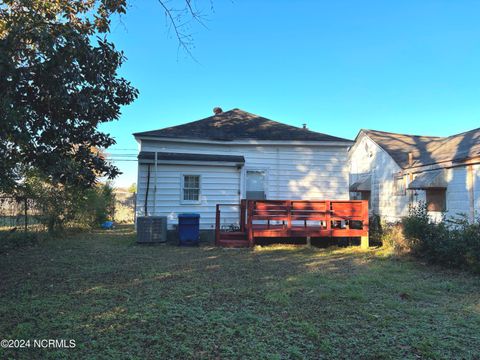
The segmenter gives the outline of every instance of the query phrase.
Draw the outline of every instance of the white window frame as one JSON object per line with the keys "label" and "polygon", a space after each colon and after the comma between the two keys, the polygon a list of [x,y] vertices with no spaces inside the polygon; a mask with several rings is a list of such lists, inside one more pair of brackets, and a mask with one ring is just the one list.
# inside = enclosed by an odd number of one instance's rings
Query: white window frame
{"label": "white window frame", "polygon": [[[201,204],[202,192],[202,175],[197,173],[198,174],[192,173],[181,173],[180,176],[180,185],[181,183],[180,190],[180,203],[183,204]],[[184,185],[185,176],[197,176],[199,179],[199,191],[198,200],[185,200],[184,197]]]}
{"label": "white window frame", "polygon": [[248,167],[244,167],[243,170],[243,194],[242,199],[246,199],[247,191],[247,172],[250,171],[261,171],[265,173],[265,184],[264,182],[265,188],[265,194],[266,200],[272,199],[270,199],[269,188],[269,170],[268,168]]}

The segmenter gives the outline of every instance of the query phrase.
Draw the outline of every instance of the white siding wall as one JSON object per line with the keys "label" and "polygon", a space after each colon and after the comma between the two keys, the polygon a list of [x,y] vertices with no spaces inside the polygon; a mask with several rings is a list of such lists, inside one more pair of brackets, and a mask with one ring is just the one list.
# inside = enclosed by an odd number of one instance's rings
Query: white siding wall
{"label": "white siding wall", "polygon": [[[177,213],[192,212],[200,214],[201,229],[213,228],[211,224],[215,224],[215,208],[217,203],[230,204],[238,203],[238,192],[240,177],[240,173],[235,167],[215,166],[158,165],[156,197],[154,188],[155,180],[155,166],[151,165],[150,185],[147,206],[148,215],[167,216],[169,228],[178,223]],[[191,174],[200,175],[200,204],[181,204],[182,186],[182,174]],[[145,199],[147,180],[147,165],[140,165],[139,170],[137,204],[137,215],[142,216],[145,212]],[[228,223],[234,223],[238,221],[237,208],[222,208],[222,220]]]}
{"label": "white siding wall", "polygon": [[480,222],[480,165],[475,165],[474,168],[474,176],[475,174],[474,181],[474,196],[475,202],[474,200],[475,212],[475,216]]}
{"label": "white siding wall", "polygon": [[[217,166],[163,165],[158,167],[157,186],[157,195],[155,201],[155,215],[168,216],[170,229],[177,223],[177,214],[183,212],[195,212],[201,214],[201,229],[213,229],[215,222],[215,204],[220,203],[238,203],[240,198],[245,198],[245,171],[249,169],[265,170],[267,175],[266,184],[268,199],[348,199],[347,147],[319,146],[234,145],[177,143],[156,141],[142,141],[141,151],[159,151],[235,155],[245,156],[245,166],[240,171],[235,167]],[[186,205],[180,203],[181,172],[192,174],[198,173],[202,178],[202,202],[198,205]],[[138,215],[143,215],[146,184],[146,165],[140,165],[139,170],[137,205]],[[238,222],[237,209],[232,208],[222,213],[222,224]],[[149,202],[153,212],[154,167],[152,164]]]}
{"label": "white siding wall", "polygon": [[456,216],[460,214],[464,214],[469,215],[470,206],[469,199],[469,193],[467,177],[467,167],[456,167],[458,168],[448,169],[447,174],[448,183],[446,196],[447,200],[447,211],[446,216],[449,217]]}
{"label": "white siding wall", "polygon": [[[470,216],[470,192],[468,187],[467,172],[467,167],[457,167],[455,168],[445,169],[447,184],[448,182],[446,193],[446,204],[447,210],[445,214],[438,212],[429,212],[431,219],[436,221],[440,221],[443,215],[447,218],[457,217],[462,214],[468,217]],[[426,200],[426,192],[421,190],[416,190],[417,195],[414,200],[417,202]],[[473,181],[478,183],[478,178]],[[475,186],[474,189],[474,197],[479,195],[475,195]],[[476,205],[476,209],[478,209],[478,205]]]}
{"label": "white siding wall", "polygon": [[398,173],[401,169],[391,157],[381,148],[368,137],[362,136],[355,147],[351,149],[349,156],[350,183],[355,182],[362,174],[370,174],[372,182],[371,203],[371,212],[377,214],[387,221],[392,222],[400,220],[402,216],[406,215],[408,211],[409,194],[396,196],[394,186],[394,174]]}
{"label": "white siding wall", "polygon": [[[407,190],[406,196],[396,196],[394,186],[394,174],[402,170],[387,153],[365,135],[358,140],[358,144],[351,149],[349,156],[350,183],[354,182],[361,174],[371,174],[372,180],[372,192],[371,196],[372,206],[372,211],[387,221],[397,221],[408,214],[408,206],[410,202],[426,201],[425,191],[419,190],[414,192],[418,195],[413,196],[413,192]],[[465,214],[469,217],[470,211],[469,193],[466,167],[458,167],[445,170],[448,183],[446,194],[447,208],[446,217],[454,217],[460,214]],[[480,211],[480,165],[474,165],[474,186],[475,208],[477,215]],[[431,219],[441,220],[442,213],[430,212]]]}

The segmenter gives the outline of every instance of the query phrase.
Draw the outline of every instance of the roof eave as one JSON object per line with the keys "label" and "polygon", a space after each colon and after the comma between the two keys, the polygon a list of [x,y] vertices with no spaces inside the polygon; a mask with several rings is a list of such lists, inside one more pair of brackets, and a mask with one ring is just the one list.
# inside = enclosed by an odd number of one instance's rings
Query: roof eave
{"label": "roof eave", "polygon": [[303,141],[295,140],[264,140],[252,139],[230,140],[210,140],[206,139],[184,138],[177,138],[142,135],[139,133],[134,134],[136,140],[148,140],[170,142],[176,142],[210,144],[224,144],[255,145],[306,145],[315,146],[313,145],[322,146],[335,146],[350,147],[354,142],[350,140],[344,140],[340,141],[334,140],[312,141],[308,140]]}

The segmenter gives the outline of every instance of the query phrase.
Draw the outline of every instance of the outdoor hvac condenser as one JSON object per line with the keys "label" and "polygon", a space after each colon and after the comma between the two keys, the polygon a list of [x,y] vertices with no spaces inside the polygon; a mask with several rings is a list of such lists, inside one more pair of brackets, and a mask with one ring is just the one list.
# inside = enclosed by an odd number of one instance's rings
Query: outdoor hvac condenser
{"label": "outdoor hvac condenser", "polygon": [[142,216],[137,218],[137,243],[163,243],[167,241],[167,217],[161,216]]}

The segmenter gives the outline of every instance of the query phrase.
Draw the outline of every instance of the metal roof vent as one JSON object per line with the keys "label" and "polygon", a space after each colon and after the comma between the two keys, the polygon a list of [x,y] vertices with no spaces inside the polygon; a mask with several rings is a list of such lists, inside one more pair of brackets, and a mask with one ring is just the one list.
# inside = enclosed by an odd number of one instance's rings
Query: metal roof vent
{"label": "metal roof vent", "polygon": [[218,107],[214,107],[213,111],[215,115],[218,115],[222,113],[223,112],[222,108]]}

